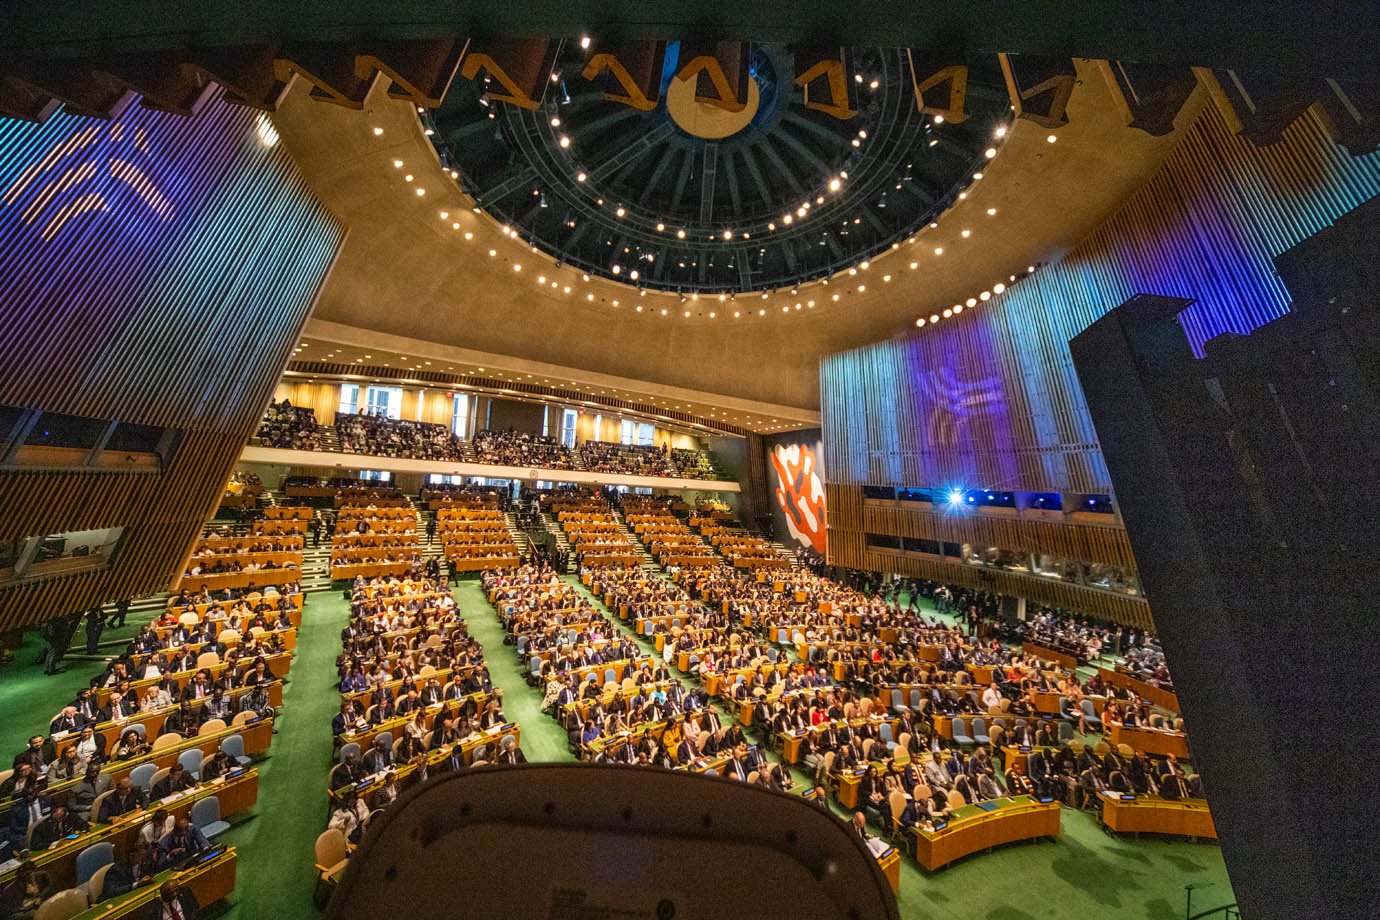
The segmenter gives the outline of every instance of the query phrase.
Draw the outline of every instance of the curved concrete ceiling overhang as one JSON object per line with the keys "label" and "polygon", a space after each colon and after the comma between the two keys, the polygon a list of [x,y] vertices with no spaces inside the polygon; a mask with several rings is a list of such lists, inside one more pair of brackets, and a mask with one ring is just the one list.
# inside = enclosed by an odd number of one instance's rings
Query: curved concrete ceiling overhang
{"label": "curved concrete ceiling overhang", "polygon": [[913,329],[915,318],[974,295],[1036,264],[1052,260],[1096,227],[1152,175],[1201,108],[1200,93],[1180,112],[1175,133],[1157,138],[1129,128],[1092,62],[1078,62],[1079,83],[1068,104],[1068,124],[1052,132],[1023,119],[1015,121],[979,180],[933,225],[856,272],[789,291],[720,301],[717,296],[686,300],[580,274],[539,253],[480,212],[442,168],[413,106],[377,87],[361,112],[321,104],[296,85],[274,117],[278,131],[317,194],[349,227],[349,236],[317,306],[316,319],[425,342],[773,405],[810,409],[818,407],[818,361],[825,355]]}

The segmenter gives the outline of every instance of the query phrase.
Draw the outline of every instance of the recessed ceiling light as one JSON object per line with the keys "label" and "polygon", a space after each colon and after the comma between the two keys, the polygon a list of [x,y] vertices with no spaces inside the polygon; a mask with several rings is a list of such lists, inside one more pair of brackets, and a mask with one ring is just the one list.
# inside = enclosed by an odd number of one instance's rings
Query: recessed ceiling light
{"label": "recessed ceiling light", "polygon": [[382,135],[384,132],[384,128],[376,126],[372,128],[374,136]]}

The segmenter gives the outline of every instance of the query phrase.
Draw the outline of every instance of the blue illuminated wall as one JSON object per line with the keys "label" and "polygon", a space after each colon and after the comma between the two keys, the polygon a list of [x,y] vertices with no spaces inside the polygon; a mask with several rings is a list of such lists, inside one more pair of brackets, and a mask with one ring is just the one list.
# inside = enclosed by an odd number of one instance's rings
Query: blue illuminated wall
{"label": "blue illuminated wall", "polygon": [[342,226],[316,199],[277,138],[269,115],[225,103],[216,92],[193,118],[158,112],[135,103],[111,121],[56,114],[41,124],[0,119],[0,406],[162,428],[176,433],[176,448],[158,472],[81,466],[78,459],[45,469],[19,463],[0,470],[0,539],[122,526],[126,537],[106,570],[30,582],[0,584],[0,629],[106,601],[166,589],[216,502],[294,347],[345,234]]}
{"label": "blue illuminated wall", "polygon": [[1230,133],[1217,110],[1209,106],[1153,179],[1104,224],[1056,264],[1044,268],[983,305],[908,337],[831,356],[821,364],[822,410],[826,460],[831,482],[927,487],[950,486],[1037,491],[1110,492],[1110,482],[1072,366],[1067,341],[1137,292],[1195,299],[1182,318],[1194,349],[1218,333],[1250,331],[1288,311],[1288,295],[1273,272],[1272,258],[1380,192],[1380,158],[1373,154],[1355,158],[1331,141],[1311,114],[1299,119],[1276,144],[1260,148]]}

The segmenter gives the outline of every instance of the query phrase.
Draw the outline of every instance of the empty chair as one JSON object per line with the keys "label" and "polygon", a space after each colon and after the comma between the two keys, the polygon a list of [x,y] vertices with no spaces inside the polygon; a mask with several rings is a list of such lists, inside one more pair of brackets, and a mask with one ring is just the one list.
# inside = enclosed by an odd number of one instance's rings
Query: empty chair
{"label": "empty chair", "polygon": [[529,638],[526,636],[518,636],[516,643],[516,651],[519,656],[523,656],[529,642]]}
{"label": "empty chair", "polygon": [[894,688],[891,692],[891,709],[896,712],[900,713],[910,710],[903,701],[903,695],[901,690]]}
{"label": "empty chair", "polygon": [[33,915],[34,920],[66,920],[84,911],[87,907],[88,900],[86,891],[81,887],[62,890],[54,894],[41,903]]}
{"label": "empty chair", "polygon": [[902,840],[903,836],[900,821],[901,816],[905,809],[907,802],[905,793],[899,790],[893,790],[888,797],[888,804],[889,808],[891,837],[894,840]]}
{"label": "empty chair", "polygon": [[901,732],[897,738],[895,747],[893,753],[893,760],[896,765],[903,766],[911,762],[910,746],[912,738],[911,734],[906,732]]}
{"label": "empty chair", "polygon": [[211,795],[197,800],[191,808],[191,819],[194,825],[209,839],[230,827],[229,823],[221,819],[221,810],[218,796]]}
{"label": "empty chair", "polygon": [[233,727],[240,727],[258,718],[257,713],[251,710],[245,710],[236,714],[231,723]]}
{"label": "empty chair", "polygon": [[208,720],[202,724],[198,731],[198,736],[208,735],[226,729],[227,723],[222,719],[217,718]]}
{"label": "empty chair", "polygon": [[176,746],[184,740],[181,734],[174,732],[166,732],[159,735],[152,743],[152,750],[156,752],[171,747]]}
{"label": "empty chair", "polygon": [[1101,727],[1101,720],[1096,713],[1093,701],[1084,698],[1081,705],[1085,721],[1091,727],[1096,729]]}
{"label": "empty chair", "polygon": [[770,661],[774,663],[779,659],[780,652],[778,648],[774,647],[767,648],[767,656]]}
{"label": "empty chair", "polygon": [[315,899],[319,905],[323,906],[322,892],[329,886],[334,884],[337,873],[343,868],[348,856],[347,842],[343,832],[335,828],[331,828],[318,835],[315,844],[315,860],[318,879]]}
{"label": "empty chair", "polygon": [[1059,723],[1058,735],[1060,743],[1066,743],[1073,740],[1077,735],[1071,722],[1062,720]]}
{"label": "empty chair", "polygon": [[75,881],[78,886],[84,885],[101,866],[110,865],[114,859],[114,844],[108,841],[90,845],[77,854],[75,862]]}
{"label": "empty chair", "polygon": [[950,790],[947,794],[946,799],[948,807],[952,810],[960,809],[968,804],[965,798],[960,792],[954,790]]}
{"label": "empty chair", "polygon": [[158,769],[155,763],[143,763],[133,768],[130,773],[130,778],[133,785],[140,787],[147,793],[151,788],[154,776]]}
{"label": "empty chair", "polygon": [[884,745],[888,753],[893,752],[896,746],[890,722],[884,722],[880,725],[879,734],[879,739]]}
{"label": "empty chair", "polygon": [[198,669],[205,668],[211,668],[220,664],[220,657],[218,653],[212,650],[201,652],[196,659],[196,665]]}
{"label": "empty chair", "polygon": [[606,684],[616,684],[618,679],[616,670],[613,668],[605,668],[603,682]]}
{"label": "empty chair", "polygon": [[220,745],[220,750],[228,755],[242,766],[248,765],[252,759],[246,755],[243,736],[238,734],[232,734],[223,739]]}
{"label": "empty chair", "polygon": [[980,718],[975,718],[972,723],[972,740],[979,744],[988,744],[990,741],[990,737],[987,732],[987,727],[985,719]]}
{"label": "empty chair", "polygon": [[390,731],[383,731],[376,734],[376,739],[382,740],[385,746],[391,749],[393,744],[393,737]]}
{"label": "empty chair", "polygon": [[180,753],[178,757],[178,762],[186,769],[188,773],[194,777],[199,777],[199,773],[203,757],[202,751],[197,748],[191,748]]}
{"label": "empty chair", "polygon": [[862,745],[862,760],[864,763],[872,761],[872,751],[877,742],[875,739],[868,738],[863,740]]}
{"label": "empty chair", "polygon": [[962,745],[970,745],[974,743],[974,739],[968,734],[968,726],[966,720],[960,717],[956,717],[952,719],[952,736],[954,741]]}

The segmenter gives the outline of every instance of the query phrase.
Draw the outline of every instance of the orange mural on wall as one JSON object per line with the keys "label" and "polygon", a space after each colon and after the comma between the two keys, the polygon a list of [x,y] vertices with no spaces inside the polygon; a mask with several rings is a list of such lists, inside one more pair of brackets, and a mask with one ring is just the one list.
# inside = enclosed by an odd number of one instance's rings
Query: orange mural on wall
{"label": "orange mural on wall", "polygon": [[823,555],[827,545],[825,515],[826,505],[823,484],[819,474],[815,453],[809,446],[800,444],[784,445],[777,444],[771,452],[771,461],[777,478],[776,499],[784,514],[791,536],[801,544]]}

